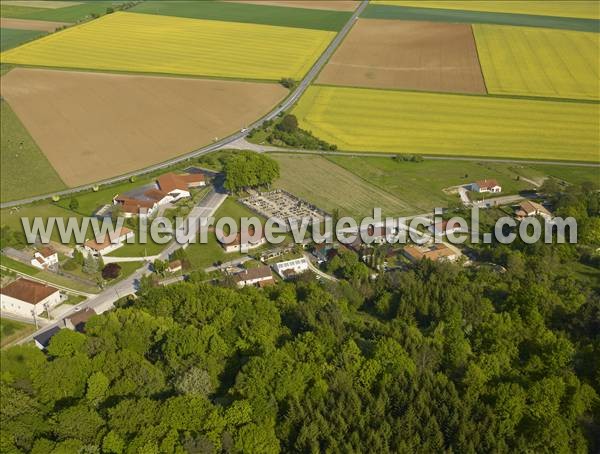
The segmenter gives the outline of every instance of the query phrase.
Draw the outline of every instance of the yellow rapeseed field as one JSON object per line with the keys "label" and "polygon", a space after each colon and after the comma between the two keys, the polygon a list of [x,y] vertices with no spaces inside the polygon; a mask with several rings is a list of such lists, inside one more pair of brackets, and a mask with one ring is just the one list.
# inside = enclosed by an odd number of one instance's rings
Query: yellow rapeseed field
{"label": "yellow rapeseed field", "polygon": [[482,68],[487,88],[489,93],[581,99],[600,99],[600,34],[551,29],[506,26],[474,25],[473,27]]}
{"label": "yellow rapeseed field", "polygon": [[310,130],[317,136],[347,151],[379,151],[393,153],[408,153],[446,155],[483,156],[502,158],[544,159],[549,160],[600,161],[600,127],[597,120],[600,114],[600,104],[586,103],[427,93],[320,86],[312,86],[301,99],[294,112],[298,117],[301,127]]}
{"label": "yellow rapeseed field", "polygon": [[420,7],[427,8],[461,10],[518,14],[541,15],[552,16],[596,19],[600,18],[600,9],[596,0],[513,0],[509,1],[505,0],[460,0],[456,1],[438,0],[372,0],[373,3],[400,6]]}
{"label": "yellow rapeseed field", "polygon": [[335,35],[334,32],[272,26],[118,12],[48,36],[2,53],[1,62],[41,66],[177,74],[222,77],[277,80],[283,77],[302,78]]}

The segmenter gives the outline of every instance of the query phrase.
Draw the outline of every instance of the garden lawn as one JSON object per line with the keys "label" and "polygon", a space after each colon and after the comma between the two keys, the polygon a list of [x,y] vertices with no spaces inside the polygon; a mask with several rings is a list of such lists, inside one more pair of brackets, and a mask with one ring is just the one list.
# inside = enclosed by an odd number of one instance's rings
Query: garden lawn
{"label": "garden lawn", "polygon": [[200,19],[204,19],[289,27],[335,31],[340,30],[352,14],[348,12],[327,10],[319,10],[278,6],[210,1],[145,1],[132,8],[131,12],[154,14],[164,16],[173,16]]}
{"label": "garden lawn", "polygon": [[596,103],[566,102],[463,95],[419,93],[384,90],[311,86],[292,112],[298,117],[300,127],[311,130],[313,134],[345,151],[374,151],[395,153],[485,157],[598,162],[600,155],[600,105]]}
{"label": "garden lawn", "polygon": [[26,336],[34,332],[36,326],[12,320],[5,318],[0,318],[0,347],[4,347],[6,345],[10,343]]}
{"label": "garden lawn", "polygon": [[25,198],[34,195],[48,193],[65,189],[65,185],[18,118],[7,103],[3,99],[0,103],[0,114],[1,118],[0,127],[1,131],[0,138],[0,200],[3,202]]}

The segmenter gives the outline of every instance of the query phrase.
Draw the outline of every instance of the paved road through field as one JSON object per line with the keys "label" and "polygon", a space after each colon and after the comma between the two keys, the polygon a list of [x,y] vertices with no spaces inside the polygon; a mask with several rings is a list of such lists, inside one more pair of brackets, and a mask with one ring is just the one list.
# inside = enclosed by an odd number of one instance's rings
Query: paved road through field
{"label": "paved road through field", "polygon": [[239,139],[247,136],[251,130],[257,128],[264,122],[272,119],[292,106],[305,91],[335,51],[352,27],[356,20],[368,4],[368,0],[363,0],[347,22],[332,41],[320,57],[291,94],[278,106],[265,116],[243,130],[212,144],[176,158],[130,173],[91,184],[52,193],[4,203],[0,203],[0,208],[7,208],[46,199],[54,195],[63,196],[91,189],[98,185],[105,185],[123,181],[131,177],[156,171],[223,148]]}

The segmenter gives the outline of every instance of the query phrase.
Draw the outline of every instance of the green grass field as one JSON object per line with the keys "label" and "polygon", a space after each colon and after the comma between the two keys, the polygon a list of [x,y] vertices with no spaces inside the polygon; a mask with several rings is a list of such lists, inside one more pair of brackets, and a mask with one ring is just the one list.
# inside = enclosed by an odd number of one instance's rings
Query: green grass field
{"label": "green grass field", "polygon": [[44,35],[47,33],[41,31],[0,28],[0,51],[4,51],[12,48],[29,41]]}
{"label": "green grass field", "polygon": [[550,1],[530,0],[454,0],[450,1],[444,0],[372,0],[372,4],[383,4],[424,8],[477,11],[488,12],[497,12],[514,14],[537,15],[564,17],[573,17],[593,19],[600,19],[600,9],[596,1],[592,0],[554,0]]}
{"label": "green grass field", "polygon": [[397,153],[530,159],[598,162],[600,155],[600,127],[598,123],[600,105],[596,103],[565,102],[498,97],[424,93],[320,86],[311,86],[300,100],[293,112],[298,118],[301,127],[310,130],[319,138],[334,144],[344,151],[374,151]]}
{"label": "green grass field", "polygon": [[293,194],[310,202],[330,213],[335,209],[339,210],[341,215],[360,217],[371,215],[374,207],[380,207],[385,215],[391,215],[416,214],[417,207],[400,195],[377,188],[364,179],[338,165],[319,156],[309,155],[270,154],[279,162],[281,177],[275,182],[274,187],[286,189]]}
{"label": "green grass field", "polygon": [[113,7],[122,3],[121,1],[88,1],[70,6],[56,9],[28,7],[11,5],[2,5],[1,13],[2,17],[41,20],[63,22],[76,22],[91,18],[92,14],[101,15],[105,14],[108,7]]}
{"label": "green grass field", "polygon": [[[208,232],[208,242],[204,244],[198,243],[190,244],[186,250],[187,256],[193,269],[203,269],[212,266],[216,261],[225,262],[237,259],[248,254],[243,254],[236,252],[226,253],[218,241],[214,232]],[[256,215],[238,202],[233,197],[228,197],[214,214],[215,224],[221,217],[230,217],[238,221],[242,217],[252,217]],[[261,249],[260,248],[249,251],[250,255]]]}
{"label": "green grass field", "polygon": [[363,11],[362,17],[375,19],[391,19],[424,21],[462,23],[477,24],[475,23],[551,28],[593,32],[598,32],[600,28],[600,21],[593,19],[521,14],[513,14],[498,12],[489,12],[426,8],[380,4],[371,4]]}
{"label": "green grass field", "polygon": [[3,347],[8,344],[19,339],[28,335],[35,331],[35,326],[28,324],[19,322],[5,318],[0,318],[0,347]]}
{"label": "green grass field", "polygon": [[0,101],[0,115],[2,120],[0,126],[0,198],[1,202],[25,198],[32,195],[48,193],[66,188],[63,182],[8,104],[4,101]]}
{"label": "green grass field", "polygon": [[600,67],[598,60],[600,53],[600,40],[598,34],[536,28],[481,25],[474,25],[473,30],[488,93],[495,94],[600,100],[600,87],[599,83]]}
{"label": "green grass field", "polygon": [[129,11],[135,12],[171,16],[258,24],[335,31],[341,29],[352,13],[347,12],[283,7],[276,6],[208,1],[147,1],[139,4]]}

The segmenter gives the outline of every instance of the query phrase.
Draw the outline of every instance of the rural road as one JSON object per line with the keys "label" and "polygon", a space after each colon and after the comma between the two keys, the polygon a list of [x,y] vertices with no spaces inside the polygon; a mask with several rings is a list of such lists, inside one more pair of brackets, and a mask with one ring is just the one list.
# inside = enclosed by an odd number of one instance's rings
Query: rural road
{"label": "rural road", "polygon": [[368,4],[368,0],[363,0],[346,23],[295,89],[285,100],[265,116],[247,127],[244,131],[239,131],[228,137],[207,146],[170,160],[133,172],[94,183],[48,194],[8,202],[0,203],[0,208],[7,208],[46,199],[55,195],[64,196],[91,189],[96,186],[101,186],[124,181],[131,177],[153,172],[226,147],[231,143],[248,135],[252,129],[259,127],[263,122],[273,119],[292,106],[300,98],[329,59],[350,30],[356,20]]}
{"label": "rural road", "polygon": [[[136,292],[141,277],[152,272],[150,262],[146,262],[131,275],[125,279],[107,288],[97,295],[93,295],[90,299],[76,306],[77,310],[74,308],[63,314],[60,319],[46,325],[42,328],[15,343],[16,344],[23,344],[30,341],[39,334],[56,326],[63,327],[65,318],[82,309],[87,308],[93,308],[97,313],[101,313],[112,308],[115,301],[125,296]],[[214,189],[204,197],[192,211],[188,218],[193,222],[192,226],[198,226],[199,219],[211,217],[223,202],[228,195],[221,189]],[[173,240],[159,255],[159,260],[167,260],[174,251],[183,246]],[[187,239],[197,234],[197,229],[193,228],[183,238]]]}

